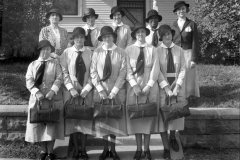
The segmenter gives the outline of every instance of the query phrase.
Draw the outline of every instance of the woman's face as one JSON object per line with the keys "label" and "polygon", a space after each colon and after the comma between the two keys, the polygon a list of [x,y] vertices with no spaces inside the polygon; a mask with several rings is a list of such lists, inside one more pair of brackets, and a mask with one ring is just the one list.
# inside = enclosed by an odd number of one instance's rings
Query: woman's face
{"label": "woman's face", "polygon": [[43,47],[40,51],[40,57],[44,60],[48,59],[50,57],[51,51],[51,47],[49,46],[45,47]]}
{"label": "woman's face", "polygon": [[84,44],[85,39],[85,35],[78,35],[80,36],[75,36],[73,40],[75,45],[79,46],[83,46]]}
{"label": "woman's face", "polygon": [[159,21],[158,16],[152,16],[149,20],[149,24],[151,27],[152,28],[157,28]]}
{"label": "woman's face", "polygon": [[146,34],[146,30],[142,28],[141,28],[137,30],[136,33],[136,37],[137,41],[141,41],[141,42],[145,41]]}
{"label": "woman's face", "polygon": [[113,42],[114,38],[112,34],[108,34],[103,36],[102,35],[102,39],[105,44],[109,45],[113,44]]}
{"label": "woman's face", "polygon": [[120,24],[122,21],[122,16],[120,12],[117,12],[113,14],[113,19],[114,23]]}
{"label": "woman's face", "polygon": [[55,13],[53,13],[49,16],[49,20],[51,24],[54,23],[59,23],[60,18],[59,14]]}
{"label": "woman's face", "polygon": [[162,39],[163,43],[171,43],[172,41],[172,33],[173,32],[169,31],[164,34],[163,35]]}
{"label": "woman's face", "polygon": [[86,19],[88,25],[90,26],[94,26],[96,18],[94,15],[89,15],[91,16],[87,16]]}
{"label": "woman's face", "polygon": [[184,17],[182,18],[186,17],[187,9],[185,5],[181,7],[176,10],[176,13],[178,17]]}

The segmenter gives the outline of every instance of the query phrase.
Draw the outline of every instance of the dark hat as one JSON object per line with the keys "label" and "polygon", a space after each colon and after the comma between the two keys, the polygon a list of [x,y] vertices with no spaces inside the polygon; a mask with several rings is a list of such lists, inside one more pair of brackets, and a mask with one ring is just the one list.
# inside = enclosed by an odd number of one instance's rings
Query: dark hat
{"label": "dark hat", "polygon": [[141,23],[137,23],[136,25],[135,23],[134,29],[131,34],[131,36],[134,40],[136,38],[135,33],[136,35],[137,30],[141,28],[145,29],[146,33],[146,37],[147,36],[150,34],[150,30],[148,28],[147,29],[145,25]]}
{"label": "dark hat", "polygon": [[175,3],[173,12],[176,12],[177,9],[185,5],[187,8],[191,5],[188,4],[184,1],[179,1]]}
{"label": "dark hat", "polygon": [[60,17],[60,21],[62,21],[63,17],[59,10],[60,9],[54,8],[53,8],[46,14],[46,18],[49,19],[50,15],[53,13],[57,13],[59,16]]}
{"label": "dark hat", "polygon": [[157,16],[159,20],[160,23],[162,19],[162,16],[158,14],[159,13],[155,10],[150,10],[147,15],[146,22],[149,23],[149,19],[153,16]]}
{"label": "dark hat", "polygon": [[95,16],[96,20],[97,19],[99,15],[94,12],[96,11],[92,8],[86,8],[85,13],[84,11],[84,16],[82,17],[82,21],[85,22],[86,22],[86,17],[89,16]]}
{"label": "dark hat", "polygon": [[98,38],[99,41],[102,41],[102,36],[109,34],[111,34],[115,37],[113,38],[117,38],[117,34],[113,31],[112,27],[108,26],[105,26],[101,28],[100,35]]}
{"label": "dark hat", "polygon": [[174,31],[169,25],[165,24],[164,24],[160,26],[158,30],[159,36],[160,36],[159,41],[162,41],[162,36],[169,31],[171,31],[173,37],[175,33],[175,29]]}
{"label": "dark hat", "polygon": [[54,52],[55,50],[55,49],[48,40],[44,39],[45,40],[41,40],[38,44],[38,45],[37,49],[40,50],[45,47],[49,47],[47,46],[51,47],[51,52]]}
{"label": "dark hat", "polygon": [[117,12],[120,12],[122,16],[122,18],[125,14],[121,7],[117,6],[113,7],[112,6],[110,17],[110,19],[113,19],[113,14]]}
{"label": "dark hat", "polygon": [[[74,39],[74,37],[81,35],[86,36],[86,34],[85,30],[81,27],[77,27],[75,28],[74,29],[72,35],[70,39]],[[86,38],[86,37],[85,36],[85,38]]]}

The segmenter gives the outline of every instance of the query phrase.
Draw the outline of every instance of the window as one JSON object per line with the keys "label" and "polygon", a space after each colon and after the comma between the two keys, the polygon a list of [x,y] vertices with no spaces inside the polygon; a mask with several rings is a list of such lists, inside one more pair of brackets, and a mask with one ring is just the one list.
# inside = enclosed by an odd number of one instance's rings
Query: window
{"label": "window", "polygon": [[63,13],[64,17],[81,17],[82,15],[82,0],[63,0],[66,1],[68,5]]}

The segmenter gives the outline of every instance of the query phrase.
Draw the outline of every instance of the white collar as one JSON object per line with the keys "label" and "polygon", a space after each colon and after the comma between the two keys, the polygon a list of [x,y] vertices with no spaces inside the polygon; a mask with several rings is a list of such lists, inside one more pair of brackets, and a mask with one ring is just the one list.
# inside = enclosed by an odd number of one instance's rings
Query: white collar
{"label": "white collar", "polygon": [[[160,46],[164,48],[168,49],[168,47],[162,42]],[[169,48],[171,48],[176,45],[172,42]]]}
{"label": "white collar", "polygon": [[95,23],[94,26],[90,27],[88,26],[90,25],[85,24],[84,28],[93,30],[93,29],[97,28],[96,27]]}
{"label": "white collar", "polygon": [[45,61],[46,62],[52,59],[51,57],[47,58],[49,59],[43,60],[42,57],[40,57],[36,60],[38,61]]}
{"label": "white collar", "polygon": [[119,27],[123,25],[125,25],[121,22],[120,24],[117,24],[113,22],[112,25],[116,27],[119,26]]}
{"label": "white collar", "polygon": [[137,41],[132,45],[139,47],[145,47],[149,44],[146,42],[143,44],[139,45],[138,41]]}
{"label": "white collar", "polygon": [[72,49],[76,52],[80,51],[83,52],[85,51],[85,46],[84,46],[79,50],[76,49],[74,45],[73,44]]}
{"label": "white collar", "polygon": [[[152,30],[151,26],[148,24],[146,28],[149,28],[147,29]],[[160,26],[159,22],[158,25],[156,29],[157,30]]]}
{"label": "white collar", "polygon": [[113,50],[117,48],[117,47],[114,43],[113,46],[110,48],[106,48],[106,45],[102,45],[102,48],[107,51],[108,50]]}
{"label": "white collar", "polygon": [[180,18],[178,18],[178,22],[185,22],[186,20],[186,16],[184,19]]}

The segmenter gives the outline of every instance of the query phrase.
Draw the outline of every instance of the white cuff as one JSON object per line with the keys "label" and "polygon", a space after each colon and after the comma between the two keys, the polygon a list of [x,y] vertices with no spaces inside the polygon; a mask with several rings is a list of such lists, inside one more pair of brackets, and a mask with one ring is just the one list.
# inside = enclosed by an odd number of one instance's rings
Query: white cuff
{"label": "white cuff", "polygon": [[96,86],[97,91],[100,92],[104,90],[102,86],[100,84]]}
{"label": "white cuff", "polygon": [[60,57],[55,53],[51,53],[50,56],[54,58]]}
{"label": "white cuff", "polygon": [[136,81],[133,79],[132,78],[129,82],[131,86],[132,87],[136,85],[137,85]]}
{"label": "white cuff", "polygon": [[149,80],[147,84],[148,86],[153,87],[154,84],[156,82],[152,80]]}
{"label": "white cuff", "polygon": [[112,94],[113,92],[116,96],[119,90],[118,88],[114,86],[112,90],[111,89]]}
{"label": "white cuff", "polygon": [[93,87],[89,84],[85,85],[86,86],[82,89],[88,91],[89,92],[92,88]]}
{"label": "white cuff", "polygon": [[183,80],[182,79],[178,79],[176,83],[177,84],[179,84],[181,86],[183,82]]}
{"label": "white cuff", "polygon": [[31,94],[35,95],[39,90],[39,89],[35,87],[31,89]]}
{"label": "white cuff", "polygon": [[51,87],[51,90],[53,90],[57,96],[57,93],[59,90],[58,86],[54,85]]}
{"label": "white cuff", "polygon": [[69,84],[66,84],[66,88],[70,91],[70,89],[74,88],[72,84],[71,83],[67,83]]}
{"label": "white cuff", "polygon": [[168,83],[164,80],[160,83],[159,84],[162,89],[166,87],[167,85],[168,87]]}

